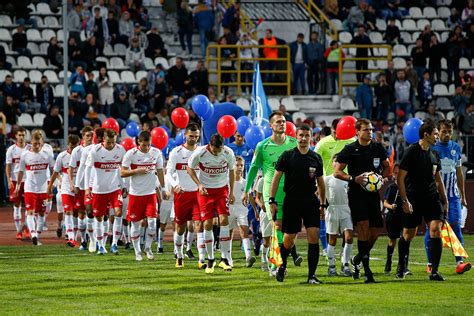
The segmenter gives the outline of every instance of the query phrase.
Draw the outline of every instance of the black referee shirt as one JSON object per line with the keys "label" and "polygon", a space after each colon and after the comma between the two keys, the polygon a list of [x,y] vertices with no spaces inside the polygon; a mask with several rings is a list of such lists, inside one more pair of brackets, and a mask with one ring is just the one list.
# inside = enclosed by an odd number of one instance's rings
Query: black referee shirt
{"label": "black referee shirt", "polygon": [[[368,146],[362,146],[357,139],[354,143],[347,144],[339,154],[338,152],[337,162],[347,164],[348,174],[354,178],[365,172],[374,172],[378,174],[382,174],[382,164],[387,158],[387,154],[385,149],[382,144],[378,143],[372,141]],[[355,190],[363,191],[362,187],[353,181],[349,183],[349,190]]]}
{"label": "black referee shirt", "polygon": [[438,194],[438,192],[435,177],[436,172],[440,170],[440,161],[436,154],[430,148],[426,151],[422,149],[418,142],[408,147],[405,152],[400,163],[400,169],[407,171],[407,175],[405,179],[406,191],[408,195],[413,196],[416,194],[417,197],[423,198]]}
{"label": "black referee shirt", "polygon": [[317,177],[323,176],[323,164],[320,155],[311,150],[306,154],[301,154],[298,148],[286,151],[280,156],[275,169],[278,171],[284,172],[285,176],[284,181],[284,192],[290,196],[303,196],[314,195],[317,188]]}

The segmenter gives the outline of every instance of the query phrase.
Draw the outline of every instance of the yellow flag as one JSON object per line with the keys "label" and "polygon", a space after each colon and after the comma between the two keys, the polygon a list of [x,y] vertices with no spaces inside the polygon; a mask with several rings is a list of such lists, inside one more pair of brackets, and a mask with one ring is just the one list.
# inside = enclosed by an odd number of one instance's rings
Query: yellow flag
{"label": "yellow flag", "polygon": [[442,227],[441,233],[441,237],[443,242],[443,246],[447,248],[452,248],[452,249],[454,256],[458,256],[461,257],[468,258],[468,254],[467,253],[459,241],[448,222],[444,220]]}
{"label": "yellow flag", "polygon": [[280,248],[278,242],[276,230],[276,226],[277,225],[273,224],[273,230],[271,240],[269,255],[269,260],[270,262],[278,267],[282,265],[282,258],[280,252]]}

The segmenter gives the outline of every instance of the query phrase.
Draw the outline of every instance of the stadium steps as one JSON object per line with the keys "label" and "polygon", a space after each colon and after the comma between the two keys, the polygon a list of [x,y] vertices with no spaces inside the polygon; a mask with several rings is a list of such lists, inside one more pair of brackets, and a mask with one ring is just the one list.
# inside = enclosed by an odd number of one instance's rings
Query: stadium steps
{"label": "stadium steps", "polygon": [[335,118],[340,117],[344,114],[344,110],[341,109],[341,97],[334,95],[317,95],[313,96],[292,96],[295,107],[300,111],[305,113],[309,117],[313,117],[316,122],[324,120],[327,122],[331,122]]}

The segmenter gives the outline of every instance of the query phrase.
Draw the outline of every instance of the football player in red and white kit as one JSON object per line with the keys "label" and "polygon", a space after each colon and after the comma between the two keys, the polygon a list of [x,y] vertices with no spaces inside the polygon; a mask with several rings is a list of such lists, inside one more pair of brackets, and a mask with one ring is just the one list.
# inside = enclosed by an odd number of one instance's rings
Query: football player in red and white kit
{"label": "football player in red and white kit", "polygon": [[[198,186],[198,201],[201,214],[201,219],[204,223],[204,239],[206,250],[208,254],[208,264],[205,272],[209,274],[214,272],[215,262],[213,244],[214,244],[213,229],[213,220],[216,212],[219,217],[220,227],[220,238],[221,252],[223,261],[220,265],[225,271],[231,271],[232,268],[228,261],[230,258],[230,246],[231,240],[230,236],[228,219],[229,213],[229,203],[234,203],[234,185],[235,175],[234,171],[235,161],[234,153],[229,147],[225,146],[223,137],[218,134],[212,135],[208,145],[197,148],[193,153],[189,159],[188,166],[188,172],[193,180]],[[193,169],[199,167],[199,174]]]}
{"label": "football player in red and white kit", "polygon": [[[21,209],[22,201],[24,194],[24,180],[20,183],[17,182],[17,176],[20,169],[20,156],[24,151],[29,149],[30,145],[26,144],[25,139],[26,133],[26,129],[19,126],[15,134],[16,143],[8,148],[6,154],[6,174],[10,196],[10,200],[13,204],[13,217],[17,233],[16,239],[21,239],[30,234],[26,229],[24,230],[25,236],[23,236],[23,230]],[[18,184],[20,187],[19,195],[15,196],[15,191]]]}
{"label": "football player in red and white kit", "polygon": [[199,127],[195,124],[191,122],[186,128],[184,133],[186,141],[182,146],[175,147],[170,153],[166,169],[166,180],[172,188],[174,195],[175,226],[174,239],[174,244],[177,251],[177,256],[176,267],[180,268],[184,267],[183,256],[184,233],[186,228],[187,221],[193,220],[195,224],[195,231],[198,232],[198,240],[199,260],[198,267],[201,269],[205,268],[204,263],[204,248],[200,248],[203,243],[202,233],[203,229],[201,219],[197,197],[197,186],[188,173],[188,160],[194,152],[197,147],[200,135]]}
{"label": "football player in red and white kit", "polygon": [[[21,154],[19,171],[17,177],[17,182],[21,183],[25,173],[25,182],[24,191],[25,207],[27,211],[27,224],[31,234],[33,245],[41,245],[39,239],[44,223],[44,216],[46,201],[48,200],[47,189],[47,181],[49,178],[50,170],[54,165],[54,159],[51,153],[43,148],[43,140],[41,134],[36,133],[32,135],[31,148]],[[21,186],[16,186],[15,193],[16,198],[20,194]],[[35,213],[39,215],[35,223]]]}
{"label": "football player in red and white kit", "polygon": [[93,143],[92,139],[94,138],[96,143],[102,143],[104,136],[104,128],[96,128],[92,134],[91,131],[93,130],[86,126],[83,130],[83,145],[75,148],[72,153],[71,156],[70,164],[68,173],[72,176],[74,168],[78,167],[76,176],[74,180],[74,190],[76,197],[76,207],[79,212],[79,216],[85,209],[87,216],[87,221],[86,225],[89,238],[89,245],[88,250],[92,253],[96,251],[96,239],[94,233],[94,218],[92,210],[92,198],[85,196],[86,183],[90,184],[90,179],[85,180],[85,170],[87,158],[90,152],[93,147]]}
{"label": "football player in red and white kit", "polygon": [[164,187],[163,160],[161,150],[151,147],[151,134],[147,131],[142,131],[138,137],[138,142],[139,146],[128,151],[125,155],[122,162],[121,175],[124,178],[130,177],[130,183],[129,200],[127,214],[127,219],[131,224],[131,238],[137,261],[142,261],[140,245],[140,228],[142,220],[147,219],[148,226],[145,244],[145,252],[148,259],[153,261],[154,257],[151,247],[153,241],[156,237],[158,211],[157,206],[156,179],[157,174],[161,187]]}
{"label": "football player in red and white kit", "polygon": [[[67,245],[74,248],[76,245],[75,239],[76,234],[74,230],[74,219],[73,221],[74,211],[77,210],[75,203],[75,196],[74,189],[70,182],[68,172],[72,150],[79,145],[80,140],[77,135],[68,135],[68,146],[67,150],[60,153],[57,158],[54,166],[53,173],[49,181],[47,193],[51,196],[53,184],[57,178],[61,178],[61,200],[65,215],[64,219],[66,230],[66,235],[68,239]],[[81,232],[81,249],[85,250],[86,246],[85,231],[83,235]]]}
{"label": "football player in red and white kit", "polygon": [[86,164],[85,179],[92,182],[86,186],[85,195],[92,198],[92,207],[95,220],[95,231],[99,247],[98,254],[102,255],[106,253],[104,235],[104,216],[108,215],[109,206],[115,209],[115,216],[113,226],[113,236],[112,245],[110,249],[111,253],[118,254],[117,242],[121,235],[122,225],[122,215],[123,195],[127,195],[120,173],[120,169],[125,150],[122,146],[116,143],[117,134],[114,130],[106,129],[103,143],[92,146]]}

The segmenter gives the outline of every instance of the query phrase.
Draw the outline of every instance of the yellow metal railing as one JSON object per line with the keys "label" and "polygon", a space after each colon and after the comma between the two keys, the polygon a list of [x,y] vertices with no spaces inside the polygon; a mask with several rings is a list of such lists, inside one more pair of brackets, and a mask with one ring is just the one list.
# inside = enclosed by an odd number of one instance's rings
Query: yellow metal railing
{"label": "yellow metal railing", "polygon": [[[239,95],[242,93],[242,87],[252,87],[252,80],[249,82],[242,82],[242,74],[254,74],[253,66],[251,70],[241,69],[242,63],[251,63],[260,62],[260,72],[262,76],[263,87],[283,87],[286,91],[286,95],[291,95],[291,71],[290,50],[287,45],[277,45],[273,46],[257,45],[242,46],[240,45],[213,45],[207,46],[206,59],[206,63],[209,76],[209,84],[217,87],[217,92],[220,96],[223,87],[236,87]],[[262,49],[271,47],[276,49],[280,52],[285,52],[276,59],[269,59],[260,57],[246,58],[240,58],[241,49]],[[280,75],[285,78],[281,81],[266,81],[266,74]],[[222,57],[222,49],[232,49],[235,53],[235,57],[227,58]],[[274,70],[265,70],[265,62],[276,62],[276,66]],[[229,70],[223,70],[222,62],[229,62],[230,60],[233,64],[233,69]],[[231,78],[230,82],[222,82],[222,74],[229,74],[236,77]],[[213,82],[212,75],[216,75],[217,80]]]}
{"label": "yellow metal railing", "polygon": [[[255,24],[253,22],[243,9],[241,4],[240,13],[240,30],[242,34],[244,32],[250,34],[250,35],[255,41],[257,38],[257,32]],[[222,3],[223,5],[226,9],[236,1],[233,0],[228,0],[230,1],[223,0]]]}
{"label": "yellow metal railing", "polygon": [[[377,44],[369,45],[344,44],[340,46],[339,64],[338,75],[338,91],[339,95],[343,95],[343,86],[359,86],[361,82],[344,82],[343,74],[373,73],[379,73],[384,71],[386,69],[367,69],[363,70],[351,69],[345,69],[344,66],[345,61],[387,61],[387,62],[392,60],[392,45],[375,45]],[[374,50],[375,49],[386,49],[387,51],[386,56],[351,57],[348,53],[350,49],[356,49],[359,48],[365,48]],[[345,56],[342,55],[342,52],[346,49]]]}
{"label": "yellow metal railing", "polygon": [[297,2],[301,4],[307,11],[311,18],[313,18],[318,24],[322,24],[327,27],[327,34],[334,40],[338,40],[338,32],[335,26],[334,25],[323,11],[315,4],[313,0],[297,0]]}

